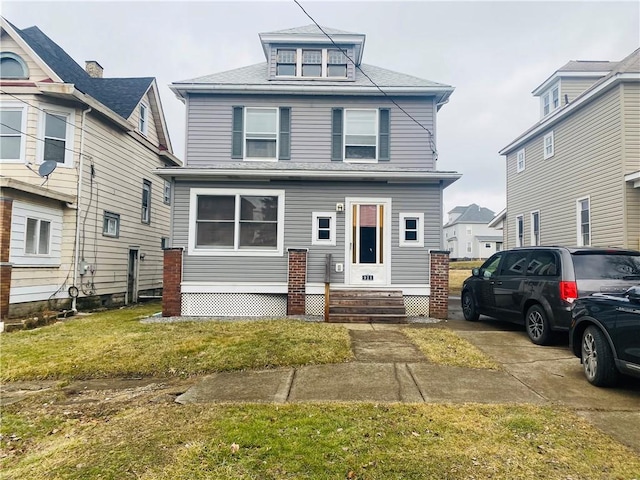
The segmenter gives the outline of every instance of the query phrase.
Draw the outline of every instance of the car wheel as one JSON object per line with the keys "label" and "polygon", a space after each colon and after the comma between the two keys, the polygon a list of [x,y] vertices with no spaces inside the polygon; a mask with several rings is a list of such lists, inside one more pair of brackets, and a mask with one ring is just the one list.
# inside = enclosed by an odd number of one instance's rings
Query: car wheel
{"label": "car wheel", "polygon": [[462,299],[461,300],[463,313],[465,320],[470,321],[477,321],[479,318],[479,314],[477,313],[473,298],[469,291],[465,291],[462,295]]}
{"label": "car wheel", "polygon": [[543,308],[539,305],[533,305],[528,310],[526,314],[525,323],[527,333],[530,339],[534,344],[541,345],[545,345],[549,343],[551,335],[547,316]]}
{"label": "car wheel", "polygon": [[600,387],[611,386],[615,384],[618,378],[618,373],[616,369],[613,354],[608,342],[601,330],[594,326],[588,326],[583,334],[581,348],[581,357],[585,375],[588,381],[592,384]]}

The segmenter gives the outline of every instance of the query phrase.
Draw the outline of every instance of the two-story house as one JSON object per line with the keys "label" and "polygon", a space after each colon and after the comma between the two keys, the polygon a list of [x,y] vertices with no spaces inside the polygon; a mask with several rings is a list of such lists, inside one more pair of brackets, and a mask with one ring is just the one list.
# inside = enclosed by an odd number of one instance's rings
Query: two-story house
{"label": "two-story house", "polygon": [[36,27],[20,29],[1,17],[0,80],[0,200],[2,223],[0,246],[2,318],[26,314],[39,309],[78,308],[89,303],[93,305],[136,302],[138,295],[158,295],[162,287],[162,239],[169,236],[170,186],[153,173],[157,167],[180,165],[180,161],[173,155],[155,78],[103,78],[103,70],[97,61],[88,61],[84,70],[59,46]]}
{"label": "two-story house", "polygon": [[474,204],[466,206],[458,206],[448,212],[448,221],[443,227],[445,247],[449,252],[451,260],[470,259],[484,259],[501,250],[503,240],[502,231],[493,228],[489,225],[495,216],[493,210]]}
{"label": "two-story house", "polygon": [[507,202],[505,240],[508,247],[545,244],[550,245],[607,246],[640,249],[640,48],[619,62],[569,61],[532,92],[540,98],[541,120],[499,152],[506,156]]}
{"label": "two-story house", "polygon": [[172,182],[173,201],[171,247],[183,250],[172,271],[181,276],[176,308],[184,315],[323,313],[326,284],[333,290],[348,289],[364,291],[393,290],[404,296],[408,314],[428,314],[430,251],[442,248],[442,190],[461,176],[455,172],[437,171],[436,113],[449,100],[453,87],[362,63],[366,35],[312,26],[259,34],[266,62],[171,84],[171,88],[186,105],[186,156],[184,168],[163,168],[158,174]]}

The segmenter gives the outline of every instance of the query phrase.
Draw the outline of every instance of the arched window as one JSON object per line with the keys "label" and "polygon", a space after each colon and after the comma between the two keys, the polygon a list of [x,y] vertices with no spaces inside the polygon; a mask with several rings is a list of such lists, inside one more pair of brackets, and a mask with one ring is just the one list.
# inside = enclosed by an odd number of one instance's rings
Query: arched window
{"label": "arched window", "polygon": [[9,52],[2,52],[0,55],[0,78],[7,79],[25,79],[29,77],[27,66],[20,56]]}

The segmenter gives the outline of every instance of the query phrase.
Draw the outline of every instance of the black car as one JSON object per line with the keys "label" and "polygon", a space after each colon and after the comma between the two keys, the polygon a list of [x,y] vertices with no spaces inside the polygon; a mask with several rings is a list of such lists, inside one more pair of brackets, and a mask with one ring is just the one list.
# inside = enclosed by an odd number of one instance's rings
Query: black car
{"label": "black car", "polygon": [[581,358],[585,374],[590,383],[597,386],[610,386],[615,384],[620,373],[640,378],[640,285],[628,290],[625,294],[619,295],[594,294],[577,300],[573,310],[573,318],[570,333],[570,345],[575,355]]}
{"label": "black car", "polygon": [[570,328],[572,305],[577,298],[595,293],[622,293],[640,281],[640,252],[636,250],[589,248],[553,247],[525,247],[502,251],[493,255],[479,268],[473,269],[472,275],[463,282],[461,300],[465,320],[476,321],[480,314],[525,325],[527,333],[532,342],[540,345],[547,344],[551,339],[552,331],[566,331]]}

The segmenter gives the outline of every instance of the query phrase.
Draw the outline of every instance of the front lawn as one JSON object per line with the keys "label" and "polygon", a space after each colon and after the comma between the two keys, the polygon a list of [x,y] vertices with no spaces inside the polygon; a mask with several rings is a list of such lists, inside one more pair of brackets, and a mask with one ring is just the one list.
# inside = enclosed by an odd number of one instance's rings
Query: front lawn
{"label": "front lawn", "polygon": [[132,407],[96,408],[87,403],[72,405],[43,402],[42,398],[27,405],[11,405],[4,414],[1,430],[3,455],[0,464],[4,478],[40,480],[65,479],[143,479],[147,480],[248,479],[489,479],[633,479],[640,473],[640,459],[634,452],[609,438],[569,411],[561,408],[514,405],[349,404],[211,405],[142,404]]}
{"label": "front lawn", "polygon": [[37,379],[77,379],[140,376],[185,376],[222,371],[343,362],[352,358],[348,330],[336,325],[290,320],[222,322],[210,321],[142,324],[139,320],[160,310],[159,303],[81,316],[43,328],[2,335],[2,354],[0,358],[0,376],[2,381]]}

